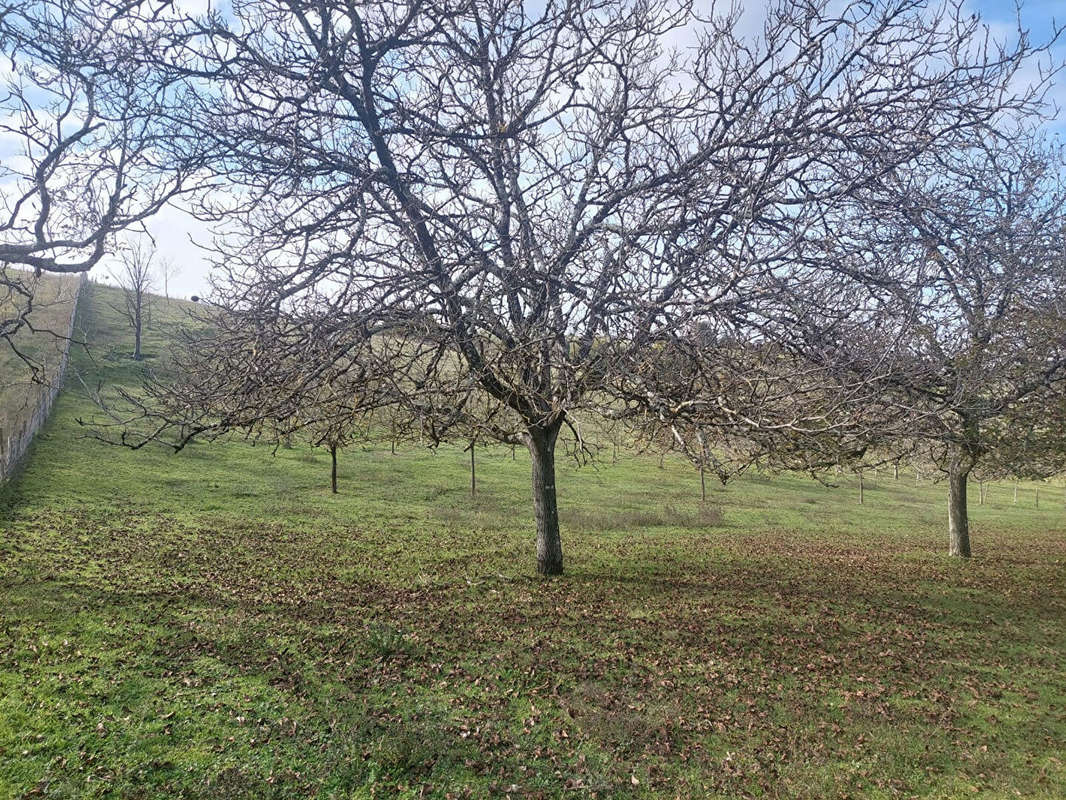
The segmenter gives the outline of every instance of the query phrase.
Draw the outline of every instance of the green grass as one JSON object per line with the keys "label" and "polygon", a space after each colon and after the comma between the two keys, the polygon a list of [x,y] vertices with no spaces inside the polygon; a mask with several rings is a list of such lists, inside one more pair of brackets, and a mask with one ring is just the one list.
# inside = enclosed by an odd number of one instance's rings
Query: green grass
{"label": "green grass", "polygon": [[[329,494],[329,456],[302,448],[277,451],[238,442],[195,445],[183,453],[120,450],[92,441],[72,420],[93,410],[73,377],[20,482],[7,492],[0,526],[0,797],[134,798],[643,797],[1066,798],[1066,521],[1061,486],[1043,486],[1038,510],[1026,484],[1015,508],[1007,486],[992,487],[989,505],[972,507],[975,556],[968,564],[946,558],[944,488],[868,474],[865,505],[859,507],[854,482],[828,489],[800,476],[752,476],[710,493],[713,510],[700,507],[698,477],[686,465],[628,454],[594,469],[559,465],[567,575],[547,582],[534,576],[527,458],[503,448],[479,451],[479,496],[469,498],[466,454],[459,449],[356,449],[341,455],[341,495]],[[87,383],[134,382],[145,365],[128,360],[129,334],[95,287],[81,317],[94,350],[73,360]],[[149,356],[165,351],[163,317],[145,339]]]}
{"label": "green grass", "polygon": [[[19,430],[33,414],[39,403],[45,385],[57,374],[67,343],[65,337],[79,278],[43,275],[39,278],[21,277],[21,281],[35,286],[33,308],[28,317],[28,324],[17,332],[10,342],[0,341],[0,434]],[[18,314],[25,313],[25,301],[20,297],[0,298],[0,318],[17,318]],[[26,274],[13,270],[12,277]]]}

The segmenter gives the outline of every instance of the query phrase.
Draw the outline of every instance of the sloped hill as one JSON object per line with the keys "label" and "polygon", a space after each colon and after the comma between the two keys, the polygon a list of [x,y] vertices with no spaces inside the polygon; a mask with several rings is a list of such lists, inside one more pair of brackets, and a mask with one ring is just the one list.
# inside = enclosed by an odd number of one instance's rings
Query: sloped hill
{"label": "sloped hill", "polygon": [[63,382],[69,349],[74,336],[73,325],[79,294],[84,282],[83,276],[40,275],[1,268],[4,295],[0,296],[0,444],[0,486],[10,483],[23,464],[35,436],[46,421]]}
{"label": "sloped hill", "polygon": [[[17,331],[10,342],[0,341],[0,431],[12,431],[22,426],[38,404],[43,384],[47,384],[58,371],[63,355],[67,348],[66,332],[78,286],[79,277],[45,275],[38,278],[32,311],[28,316],[29,324]],[[27,305],[20,299],[9,297],[0,301],[0,319],[15,318],[26,311]]]}

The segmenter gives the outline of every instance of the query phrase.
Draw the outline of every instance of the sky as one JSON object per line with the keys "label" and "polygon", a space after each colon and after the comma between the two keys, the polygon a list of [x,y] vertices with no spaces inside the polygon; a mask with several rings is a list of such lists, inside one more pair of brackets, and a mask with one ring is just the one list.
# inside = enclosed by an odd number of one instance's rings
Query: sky
{"label": "sky", "polygon": [[[154,240],[159,255],[174,262],[178,268],[177,273],[171,280],[169,290],[171,296],[187,298],[192,295],[203,295],[209,292],[210,263],[205,253],[198,245],[210,244],[211,234],[207,227],[177,207],[168,207],[147,224],[147,229]],[[1032,40],[1037,41],[1050,35],[1055,17],[1060,24],[1066,22],[1066,7],[1061,0],[1030,0],[1021,7],[1022,26],[1029,30]],[[1015,38],[1017,29],[1017,10],[1013,0],[969,0],[968,7],[979,14],[990,26],[994,36]],[[1066,74],[1057,78],[1053,94],[1063,108],[1062,116],[1053,127],[1054,132],[1066,143]],[[1050,55],[1060,63],[1066,61],[1066,36],[1057,44]],[[108,267],[105,263],[93,271],[94,278],[105,281],[107,277]]]}

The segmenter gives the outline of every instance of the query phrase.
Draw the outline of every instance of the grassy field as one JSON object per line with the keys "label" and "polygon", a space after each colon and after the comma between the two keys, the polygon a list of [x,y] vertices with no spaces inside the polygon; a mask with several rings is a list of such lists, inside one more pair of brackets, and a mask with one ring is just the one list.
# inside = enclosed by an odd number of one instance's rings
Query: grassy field
{"label": "grassy field", "polygon": [[[946,557],[944,487],[868,474],[865,505],[858,506],[854,482],[828,489],[800,476],[750,476],[699,501],[699,479],[688,466],[627,454],[595,469],[562,465],[559,480],[568,574],[547,582],[534,575],[527,457],[502,449],[479,452],[479,495],[470,499],[465,452],[365,449],[342,454],[340,495],[329,494],[329,456],[299,448],[276,452],[238,442],[194,446],[181,454],[113,449],[88,439],[73,419],[92,410],[72,379],[22,478],[0,501],[0,797],[131,798],[446,798],[479,797],[1062,798],[1066,796],[1066,521],[1062,487],[1043,487],[1039,509],[1028,485],[1013,506],[1009,486],[992,487],[989,505],[973,507],[975,557],[966,564]],[[129,337],[97,286],[83,305],[81,322],[94,349],[72,360],[87,381],[134,382],[144,366],[128,360]],[[160,323],[146,338],[147,366],[165,346]]]}
{"label": "grassy field", "polygon": [[[79,278],[44,275],[39,279],[29,320],[35,330],[28,326],[23,328],[14,336],[11,345],[0,340],[0,431],[11,432],[19,428],[37,407],[42,389],[40,381],[34,381],[33,367],[39,369],[39,378],[48,381],[56,374],[67,343],[64,338]],[[0,317],[16,317],[20,306],[10,298],[0,301]]]}

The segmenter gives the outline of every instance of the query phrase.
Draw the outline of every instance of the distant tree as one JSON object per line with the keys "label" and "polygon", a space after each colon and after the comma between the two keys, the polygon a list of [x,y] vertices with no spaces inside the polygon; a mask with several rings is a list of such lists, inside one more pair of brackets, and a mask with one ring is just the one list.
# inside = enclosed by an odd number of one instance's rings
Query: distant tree
{"label": "distant tree", "polygon": [[286,434],[290,435],[295,432],[303,435],[313,447],[325,447],[330,454],[331,470],[331,491],[335,494],[339,493],[338,478],[338,452],[356,442],[366,440],[370,437],[372,420],[365,406],[364,389],[357,380],[351,381],[346,373],[316,388],[313,397],[308,397],[300,403],[298,414],[287,427]]}
{"label": "distant tree", "polygon": [[[555,472],[556,441],[584,413],[606,413],[605,397],[631,379],[633,358],[673,338],[684,325],[702,323],[748,337],[762,300],[803,280],[794,242],[820,219],[818,201],[851,196],[872,180],[1033,98],[1010,92],[1018,69],[1035,50],[1024,40],[1015,48],[984,48],[980,23],[954,4],[934,7],[919,0],[833,3],[779,0],[771,5],[759,37],[743,35],[738,12],[701,20],[689,4],[648,4],[616,0],[570,0],[533,9],[519,0],[400,3],[335,2],[304,6],[273,0],[234,5],[231,14],[175,22],[145,20],[159,73],[186,90],[179,144],[189,147],[189,163],[235,191],[201,213],[225,215],[239,230],[219,245],[226,278],[215,299],[227,312],[272,324],[312,297],[330,299],[303,332],[314,337],[356,330],[382,338],[403,318],[427,320],[430,382],[458,393],[438,406],[450,413],[471,388],[519,422],[531,456],[539,573],[563,571]],[[667,39],[687,28],[699,37],[690,50],[670,50]],[[399,379],[393,387],[422,396],[419,384]]]}
{"label": "distant tree", "polygon": [[145,322],[150,312],[152,292],[155,287],[156,277],[153,268],[155,253],[154,248],[138,239],[125,245],[119,254],[120,265],[112,271],[111,276],[122,290],[124,303],[120,310],[130,325],[134,333],[134,345],[133,356],[134,360],[142,360],[142,339]]}
{"label": "distant tree", "polygon": [[180,274],[181,270],[179,265],[172,258],[163,258],[159,260],[159,264],[157,272],[163,284],[164,295],[165,299],[169,301],[169,284],[173,278]]}

